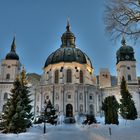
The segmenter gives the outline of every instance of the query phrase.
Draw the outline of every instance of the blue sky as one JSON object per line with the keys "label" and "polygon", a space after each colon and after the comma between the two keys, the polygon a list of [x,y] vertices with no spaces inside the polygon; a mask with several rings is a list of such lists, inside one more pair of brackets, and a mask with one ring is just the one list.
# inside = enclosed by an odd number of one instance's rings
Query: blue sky
{"label": "blue sky", "polygon": [[[40,74],[44,72],[42,69],[49,54],[60,47],[61,43],[61,36],[65,31],[67,17],[70,17],[71,31],[75,34],[77,47],[86,53],[90,58],[92,62],[93,66],[95,70],[95,74],[98,74],[100,68],[109,68],[112,75],[116,75],[116,50],[118,50],[121,45],[120,40],[116,43],[111,42],[104,29],[103,14],[104,16],[104,6],[105,0],[0,0],[0,59],[4,59],[6,55],[9,51],[13,38],[14,34],[16,34],[16,38],[17,52],[20,57],[21,63],[25,65],[27,72],[35,72]],[[137,74],[140,75],[140,55],[138,54],[140,51],[140,43],[137,43],[135,46],[130,42],[132,41],[127,41],[129,45],[134,46],[136,59],[137,59]]]}

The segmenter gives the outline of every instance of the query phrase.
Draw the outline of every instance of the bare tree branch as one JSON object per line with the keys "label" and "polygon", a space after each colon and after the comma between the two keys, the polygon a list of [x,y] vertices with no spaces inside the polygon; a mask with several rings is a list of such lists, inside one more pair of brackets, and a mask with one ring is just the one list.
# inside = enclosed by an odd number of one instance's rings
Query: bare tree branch
{"label": "bare tree branch", "polygon": [[139,39],[140,35],[140,0],[106,0],[106,3],[104,17],[105,28],[107,33],[108,33],[112,40],[114,40],[120,38],[121,35],[124,34],[129,38],[133,39],[134,41],[138,39]]}

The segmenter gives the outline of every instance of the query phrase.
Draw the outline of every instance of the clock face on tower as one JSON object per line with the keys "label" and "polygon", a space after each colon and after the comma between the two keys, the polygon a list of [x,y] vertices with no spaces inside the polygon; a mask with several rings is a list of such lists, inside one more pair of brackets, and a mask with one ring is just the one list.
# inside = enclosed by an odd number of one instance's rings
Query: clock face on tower
{"label": "clock face on tower", "polygon": [[126,55],[125,58],[126,59],[128,60],[129,59],[129,55]]}

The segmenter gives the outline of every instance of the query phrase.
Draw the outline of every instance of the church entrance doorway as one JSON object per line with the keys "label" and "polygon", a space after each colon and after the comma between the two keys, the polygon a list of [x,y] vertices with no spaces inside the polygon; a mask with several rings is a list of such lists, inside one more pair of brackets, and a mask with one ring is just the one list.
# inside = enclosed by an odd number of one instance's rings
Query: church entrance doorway
{"label": "church entrance doorway", "polygon": [[73,117],[73,106],[71,104],[67,104],[66,107],[66,117]]}

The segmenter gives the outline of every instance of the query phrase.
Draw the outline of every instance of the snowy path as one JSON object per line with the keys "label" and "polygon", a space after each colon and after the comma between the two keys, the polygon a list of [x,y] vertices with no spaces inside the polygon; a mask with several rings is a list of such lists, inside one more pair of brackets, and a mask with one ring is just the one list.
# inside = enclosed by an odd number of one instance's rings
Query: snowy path
{"label": "snowy path", "polygon": [[17,140],[91,140],[88,137],[88,131],[83,131],[79,129],[79,128],[75,126],[77,125],[67,125],[51,126],[47,127],[46,132],[46,134],[43,134],[43,127],[38,125],[39,126],[35,126],[31,128],[29,132],[19,134],[19,135],[14,134],[10,134],[4,135],[6,134],[0,134],[0,140],[12,140],[10,139]]}
{"label": "snowy path", "polygon": [[44,135],[44,139],[46,138],[48,140],[90,140],[89,137],[89,132],[87,131],[83,131],[78,128],[74,125],[66,125],[63,127],[59,126],[55,128],[52,128],[56,130],[54,131],[50,129],[48,131],[48,135],[47,133],[45,137]]}
{"label": "snowy path", "polygon": [[[97,124],[93,124],[89,127],[90,126],[82,126],[77,124],[69,125],[71,124],[67,125],[66,124],[54,126],[49,124],[46,124],[46,134],[43,134],[43,124],[37,124],[32,127],[25,133],[20,133],[19,135],[15,134],[4,134],[0,133],[0,140],[140,140],[140,119],[137,120],[133,121],[129,121],[126,126],[124,122],[125,121],[120,121],[120,125],[109,125]],[[110,137],[109,132],[109,127],[110,127],[112,131],[112,135]]]}

